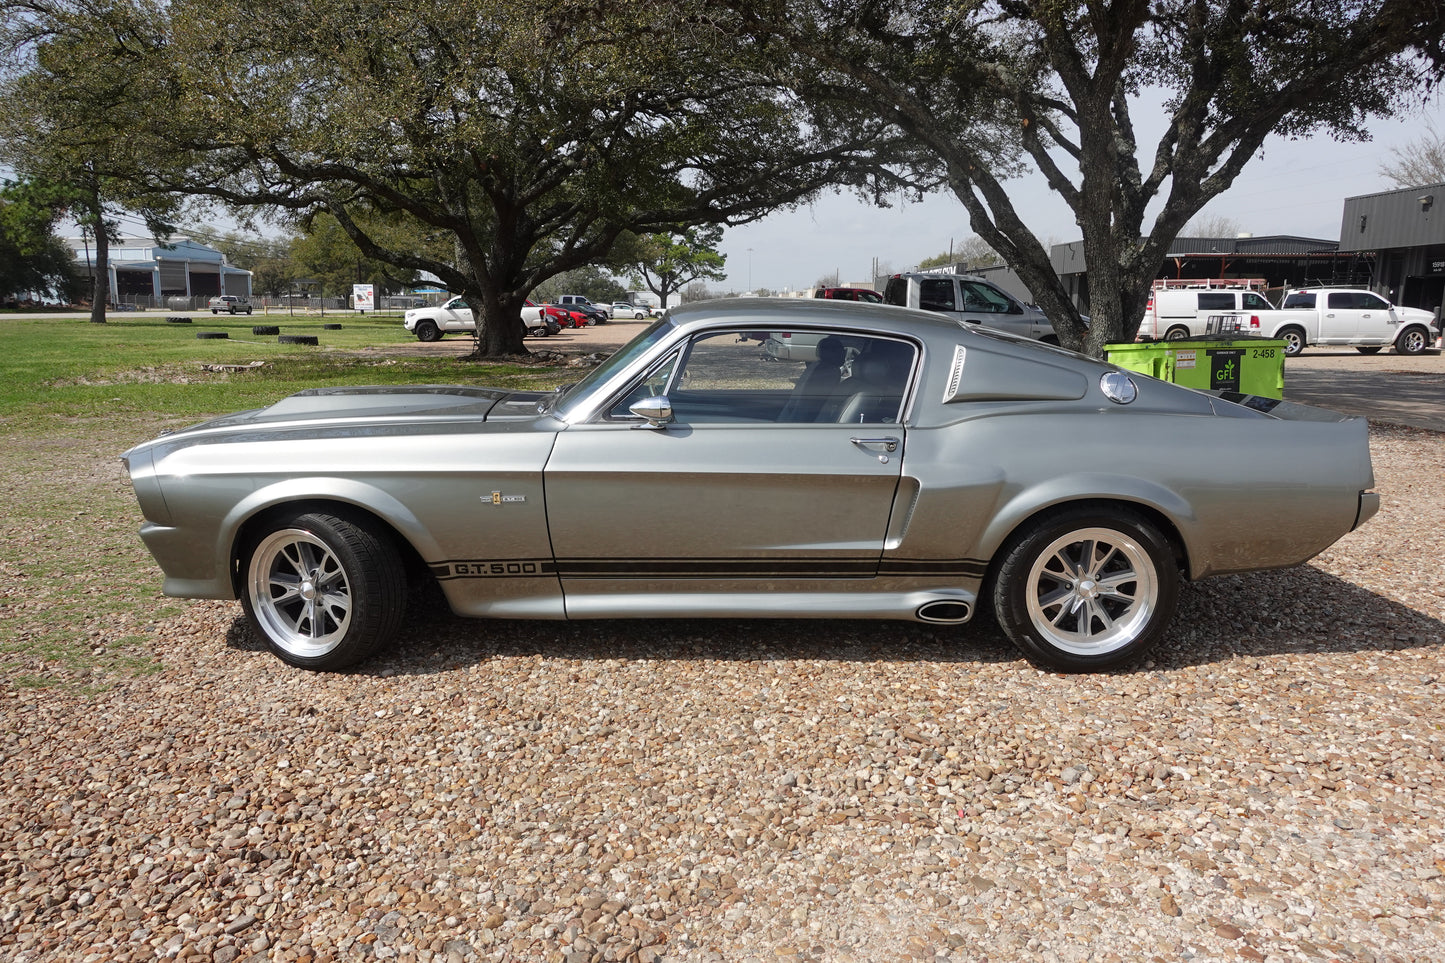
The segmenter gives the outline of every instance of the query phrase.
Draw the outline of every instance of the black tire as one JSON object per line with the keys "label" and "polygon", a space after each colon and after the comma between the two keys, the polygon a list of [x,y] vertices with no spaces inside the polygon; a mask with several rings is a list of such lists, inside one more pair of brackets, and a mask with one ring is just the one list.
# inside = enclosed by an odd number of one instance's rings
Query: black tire
{"label": "black tire", "polygon": [[166,318],[166,322],[172,324],[188,324],[192,323],[192,319],[190,317],[178,316],[170,316]]}
{"label": "black tire", "polygon": [[265,325],[252,326],[252,331],[253,335],[263,336],[268,335],[277,335],[281,332],[279,326]]}
{"label": "black tire", "polygon": [[1171,547],[1156,527],[1142,516],[1126,508],[1077,507],[1048,514],[1028,524],[1004,546],[992,583],[991,601],[1001,629],[1031,662],[1042,668],[1064,672],[1084,672],[1108,670],[1135,661],[1163,638],[1178,601],[1180,575]]}
{"label": "black tire", "polygon": [[317,670],[335,670],[359,663],[393,640],[399,631],[406,608],[406,574],[402,559],[389,532],[325,513],[307,513],[279,519],[255,535],[243,557],[241,601],[250,623],[274,654],[290,665]]}
{"label": "black tire", "polygon": [[343,326],[339,323],[324,323],[322,326],[323,330],[342,330]]}
{"label": "black tire", "polygon": [[1382,346],[1357,346],[1356,348],[1357,352],[1366,355],[1372,355],[1377,354],[1382,350]]}
{"label": "black tire", "polygon": [[423,342],[434,342],[440,340],[442,336],[442,332],[436,324],[429,320],[422,320],[417,323],[415,327],[414,332],[419,340]]}
{"label": "black tire", "polygon": [[251,315],[253,310],[252,308],[248,306],[245,310],[245,315],[250,316]]}
{"label": "black tire", "polygon": [[291,344],[315,346],[319,345],[319,340],[318,336],[310,335],[280,335],[278,338],[278,343],[283,344]]}
{"label": "black tire", "polygon": [[1300,327],[1289,326],[1276,333],[1275,338],[1285,342],[1284,352],[1286,357],[1294,357],[1300,355],[1306,346],[1305,333]]}
{"label": "black tire", "polygon": [[1399,335],[1395,343],[1395,352],[1402,355],[1418,355],[1423,353],[1431,344],[1427,331],[1418,327],[1412,327],[1407,329]]}
{"label": "black tire", "polygon": [[201,331],[196,333],[196,338],[204,340],[213,339],[229,339],[229,332],[217,332]]}
{"label": "black tire", "polygon": [[1176,326],[1169,329],[1164,336],[1164,340],[1169,341],[1174,341],[1181,340],[1190,336],[1191,332],[1187,327],[1181,326]]}
{"label": "black tire", "polygon": [[218,309],[211,309],[211,313],[216,316],[219,312]]}

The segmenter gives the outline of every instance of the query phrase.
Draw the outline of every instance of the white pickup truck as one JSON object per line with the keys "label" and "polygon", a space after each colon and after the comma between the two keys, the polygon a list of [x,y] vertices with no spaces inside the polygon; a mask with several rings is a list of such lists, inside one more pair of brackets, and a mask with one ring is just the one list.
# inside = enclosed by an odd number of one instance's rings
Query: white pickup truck
{"label": "white pickup truck", "polygon": [[1285,356],[1296,356],[1307,346],[1351,346],[1361,353],[1374,354],[1391,345],[1400,354],[1416,355],[1424,352],[1439,336],[1433,314],[1420,309],[1397,307],[1377,294],[1366,290],[1333,288],[1311,288],[1288,291],[1279,310],[1227,312],[1221,315],[1226,321],[1225,331],[1232,327],[1240,333],[1285,341]]}
{"label": "white pickup truck", "polygon": [[[475,325],[472,312],[462,297],[457,296],[439,306],[414,309],[405,312],[403,324],[405,329],[415,334],[421,342],[435,342],[448,333],[475,331]],[[551,331],[545,307],[528,300],[521,316],[529,334],[536,336],[547,336]]]}

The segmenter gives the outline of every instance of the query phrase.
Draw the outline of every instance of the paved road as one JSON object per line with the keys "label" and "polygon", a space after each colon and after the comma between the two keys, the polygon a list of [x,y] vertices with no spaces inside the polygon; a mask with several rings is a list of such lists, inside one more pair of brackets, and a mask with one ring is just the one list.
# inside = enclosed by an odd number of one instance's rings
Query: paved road
{"label": "paved road", "polygon": [[1310,349],[1285,364],[1285,399],[1367,417],[1373,421],[1401,424],[1445,432],[1445,356],[1437,349],[1412,357],[1386,353],[1366,357],[1350,349],[1339,350]]}

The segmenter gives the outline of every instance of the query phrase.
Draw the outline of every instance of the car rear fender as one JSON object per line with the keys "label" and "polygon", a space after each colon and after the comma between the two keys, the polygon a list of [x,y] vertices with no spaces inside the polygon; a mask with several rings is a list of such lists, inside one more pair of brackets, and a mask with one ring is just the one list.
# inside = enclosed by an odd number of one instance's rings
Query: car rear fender
{"label": "car rear fender", "polygon": [[1104,473],[1087,473],[1056,477],[1017,492],[998,512],[982,534],[979,543],[980,555],[998,561],[1001,549],[1014,534],[1026,529],[1033,520],[1057,510],[1087,505],[1106,510],[1111,507],[1128,509],[1151,520],[1173,546],[1181,568],[1192,577],[1195,571],[1190,563],[1190,532],[1197,521],[1188,503],[1178,494],[1161,485],[1133,476]]}
{"label": "car rear fender", "polygon": [[354,479],[314,476],[284,480],[257,490],[236,504],[222,521],[217,546],[225,553],[216,571],[230,571],[234,582],[239,561],[251,532],[277,515],[318,511],[342,514],[354,520],[360,516],[372,518],[388,528],[420,558],[435,558],[442,554],[433,538],[408,507],[383,489]]}

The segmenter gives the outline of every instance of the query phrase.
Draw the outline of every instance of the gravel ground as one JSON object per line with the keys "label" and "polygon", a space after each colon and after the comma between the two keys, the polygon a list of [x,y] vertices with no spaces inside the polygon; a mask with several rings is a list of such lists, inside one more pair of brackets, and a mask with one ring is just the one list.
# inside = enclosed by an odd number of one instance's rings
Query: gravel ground
{"label": "gravel ground", "polygon": [[[287,669],[253,643],[236,603],[150,601],[86,623],[96,651],[138,635],[164,666],[153,676],[98,673],[86,686],[0,687],[0,958],[7,960],[417,961],[1426,960],[1445,955],[1445,715],[1441,701],[1445,614],[1445,434],[1376,427],[1372,439],[1383,512],[1311,564],[1291,571],[1210,580],[1187,588],[1173,633],[1154,661],[1133,672],[1079,678],[1040,673],[1018,658],[991,625],[952,630],[905,624],[749,621],[582,623],[467,622],[422,609],[396,650],[350,674],[318,675]],[[108,448],[61,447],[45,457],[94,504],[126,497]],[[27,586],[27,532],[6,529],[0,616],[27,619],[48,602]],[[96,537],[100,551],[141,554],[131,518]]]}

